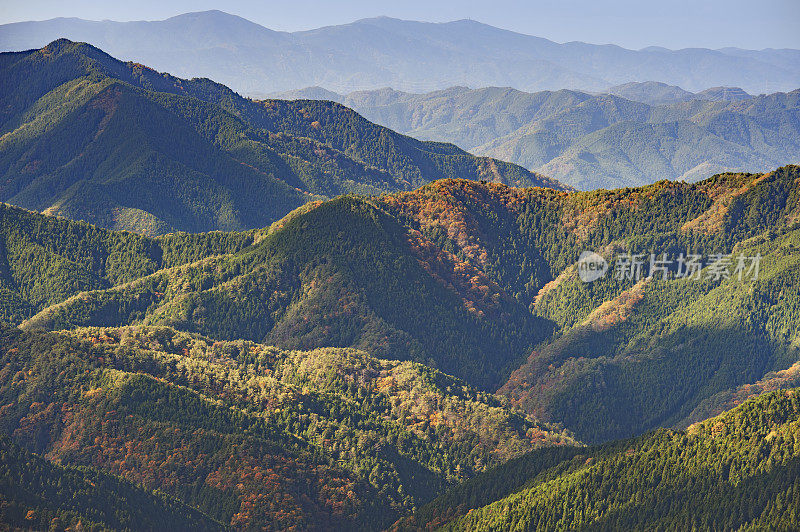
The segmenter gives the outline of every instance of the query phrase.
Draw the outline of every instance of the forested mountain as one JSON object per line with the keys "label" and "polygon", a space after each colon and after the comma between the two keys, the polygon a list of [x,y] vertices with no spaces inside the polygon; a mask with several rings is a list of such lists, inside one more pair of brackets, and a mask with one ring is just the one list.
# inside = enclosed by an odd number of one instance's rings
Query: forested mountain
{"label": "forested mountain", "polygon": [[678,85],[692,92],[716,86],[740,87],[751,93],[793,89],[800,86],[800,50],[687,49],[675,50],[654,47],[637,50],[579,42],[557,43],[541,38],[508,31],[470,20],[461,20],[445,23],[427,23],[382,17],[360,20],[353,23],[291,33],[274,31],[236,16],[216,11],[183,14],[166,20],[129,22],[93,21],[68,18],[0,25],[0,50],[39,48],[60,37],[91,43],[118,57],[143,63],[183,77],[206,76],[250,96],[317,85],[340,92],[388,87],[420,93],[460,84],[473,87],[508,86],[527,91],[554,90],[564,88],[603,91],[618,84],[648,80]]}
{"label": "forested mountain", "polygon": [[[576,42],[561,44],[465,20],[435,25],[383,17],[296,33],[277,32],[217,10],[156,21],[125,22],[60,19],[0,25],[0,56],[0,530],[139,530],[800,530],[800,77],[800,50],[627,49]],[[762,87],[790,91],[756,95]]]}
{"label": "forested mountain", "polygon": [[[719,392],[761,379],[767,372],[787,368],[798,360],[798,284],[800,266],[798,167],[786,167],[768,174],[724,174],[694,185],[663,182],[638,189],[566,194],[529,193],[492,187],[453,187],[444,192],[432,185],[401,196],[394,202],[400,213],[424,227],[446,232],[458,252],[480,265],[484,273],[531,310],[534,315],[555,325],[557,333],[534,349],[528,359],[499,391],[542,419],[559,420],[583,441],[594,442],[633,435],[661,426],[679,424],[701,402]],[[621,279],[611,274],[590,284],[579,281],[575,265],[583,250],[599,252],[610,262],[624,253],[642,254],[648,268],[650,254],[667,254],[674,260],[681,254],[700,254],[707,268],[714,254],[730,255],[732,272],[738,256],[762,256],[758,280],[704,276],[700,281],[677,278]]]}
{"label": "forested mountain", "polygon": [[[222,339],[243,338],[290,348],[329,346],[360,348],[380,357],[423,362],[493,392],[534,346],[553,332],[553,325],[530,314],[526,306],[506,293],[475,266],[438,247],[418,231],[411,231],[369,199],[344,197],[323,204],[292,217],[239,252],[205,258],[197,262],[169,268],[111,288],[83,292],[44,310],[24,323],[27,328],[64,328],[75,324],[113,326],[135,323],[168,325]],[[93,287],[74,287],[73,293]],[[135,254],[129,260],[140,261]]]}
{"label": "forested mountain", "polygon": [[53,465],[23,452],[3,439],[0,455],[1,522],[32,528],[52,517],[66,524],[82,518],[116,529],[168,528],[189,529],[231,527],[235,529],[381,529],[452,484],[542,445],[576,444],[570,437],[512,411],[492,395],[478,392],[463,382],[420,365],[377,359],[359,351],[327,348],[310,351],[286,351],[246,341],[222,342],[165,328],[126,327],[111,329],[78,329],[66,334],[27,333],[5,328],[0,336],[2,352],[0,379],[0,431],[22,447],[60,465]]}
{"label": "forested mountain", "polygon": [[265,226],[310,200],[351,192],[368,194],[413,189],[429,181],[447,177],[500,181],[523,186],[542,185],[561,187],[557,183],[510,164],[471,155],[449,144],[421,142],[375,125],[345,107],[328,102],[253,101],[207,79],[184,80],[154,71],[137,63],[123,63],[91,46],[61,39],[37,51],[0,54],[0,199],[26,208],[85,220],[101,226],[155,234],[177,230],[196,231],[245,229]]}
{"label": "forested mountain", "polygon": [[586,530],[651,530],[655,529],[710,530],[793,530],[800,527],[800,399],[800,389],[772,392],[750,400],[730,411],[680,432],[663,429],[639,438],[599,447],[536,452],[512,461],[454,489],[425,507],[399,528],[412,529],[440,527],[444,530],[480,531],[577,529]]}
{"label": "forested mountain", "polygon": [[[544,420],[561,423],[583,441],[595,442],[634,435],[662,426],[681,425],[725,394],[789,367],[798,360],[797,290],[800,265],[798,167],[788,166],[767,174],[723,174],[696,184],[662,182],[638,189],[573,193],[450,180],[437,182],[415,191],[369,199],[352,196],[306,207],[267,230],[232,235],[214,245],[218,255],[200,250],[190,254],[197,262],[183,264],[171,258],[142,266],[139,252],[115,256],[114,263],[136,265],[141,278],[110,287],[109,274],[45,298],[53,290],[16,255],[45,244],[24,239],[10,250],[7,299],[21,302],[15,319],[42,311],[23,322],[24,329],[61,329],[76,326],[165,325],[227,340],[243,338],[291,349],[330,346],[358,348],[383,358],[417,361],[456,376],[490,392],[498,389],[518,406]],[[619,254],[701,254],[706,268],[714,254],[730,255],[731,269],[739,256],[761,256],[759,279],[718,278],[620,279],[614,274],[590,284],[579,281],[575,264],[584,249],[604,254],[609,261]],[[191,250],[201,242],[183,242],[180,234],[139,244]],[[123,282],[136,276],[131,266],[114,274]],[[41,267],[72,256],[53,254]],[[27,213],[44,225],[48,219]]]}
{"label": "forested mountain", "polygon": [[423,94],[405,93],[390,89],[356,92],[342,95],[315,87],[278,94],[283,98],[307,98],[336,101],[354,109],[372,121],[421,139],[451,142],[474,153],[508,160],[583,190],[645,185],[661,179],[700,180],[722,171],[766,171],[782,164],[800,162],[800,90],[752,97],[739,88],[719,87],[692,94],[676,86],[650,82],[629,84],[609,89],[608,93],[596,94],[565,90],[528,93],[509,88],[494,87],[475,89],[459,87]]}
{"label": "forested mountain", "polygon": [[[800,355],[800,166],[786,166],[765,174],[722,174],[695,184],[664,181],[641,188],[585,193],[464,180],[440,180],[412,191],[376,196],[351,195],[304,205],[269,227],[241,232],[147,236],[109,230],[7,206],[0,211],[3,320],[20,328],[4,328],[0,340],[0,432],[25,450],[60,465],[49,473],[73,484],[98,478],[112,486],[104,511],[91,513],[92,490],[56,512],[41,493],[50,489],[39,472],[14,482],[4,496],[14,523],[31,514],[123,526],[114,502],[133,490],[153,506],[152,519],[193,519],[210,527],[383,528],[445,523],[459,529],[554,525],[647,528],[674,522],[690,527],[794,524],[797,397],[777,392],[752,400],[753,395],[796,385]],[[650,276],[649,254],[700,256],[699,278],[681,277],[675,260]],[[586,283],[577,272],[583,251],[594,251],[608,260],[608,275]],[[642,260],[641,278],[619,267],[626,256]],[[737,406],[736,410],[683,432],[672,431]],[[710,503],[686,514],[686,499]],[[712,257],[728,257],[727,276]],[[734,270],[746,258],[750,270]]]}

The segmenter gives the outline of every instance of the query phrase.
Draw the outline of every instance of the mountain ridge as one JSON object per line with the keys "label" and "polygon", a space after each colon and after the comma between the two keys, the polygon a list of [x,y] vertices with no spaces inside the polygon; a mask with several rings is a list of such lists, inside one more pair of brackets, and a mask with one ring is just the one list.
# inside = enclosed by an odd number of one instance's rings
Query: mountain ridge
{"label": "mountain ridge", "polygon": [[[758,509],[755,523],[782,523],[777,506],[794,500],[795,447],[797,400],[780,389],[797,382],[800,257],[800,166],[786,166],[764,174],[720,174],[695,184],[663,180],[640,188],[585,192],[513,187],[496,183],[445,178],[413,190],[378,196],[347,196],[307,204],[268,227],[244,232],[178,233],[151,238],[3,206],[0,210],[0,305],[7,327],[0,331],[2,350],[0,430],[28,451],[161,490],[218,521],[235,527],[270,522],[302,527],[386,528],[440,496],[417,517],[469,528],[479,527],[508,496],[527,521],[526,508],[541,508],[535,515],[563,515],[564,487],[620,486],[615,506],[651,492],[647,475],[663,466],[683,474],[661,478],[664,497],[701,495]],[[703,257],[700,280],[677,277],[633,279],[617,276],[620,256],[690,253]],[[651,523],[650,518],[694,522],[658,497],[641,512],[598,514],[609,523]],[[716,276],[708,258],[716,254],[760,256],[758,274]],[[580,279],[576,262],[587,249],[608,258],[610,274],[587,284]],[[735,526],[752,520],[699,510],[696,514]],[[751,477],[753,458],[766,449],[774,459],[760,462],[766,477]],[[732,488],[722,471],[740,472],[753,489]],[[729,469],[704,444],[717,445],[739,464]],[[674,430],[733,407],[731,411],[685,432]],[[700,448],[691,443],[698,430],[705,435]],[[580,506],[566,517],[580,520]]]}
{"label": "mountain ridge", "polygon": [[776,165],[800,162],[796,132],[800,132],[799,89],[791,92],[752,96],[737,88],[717,87],[693,94],[676,86],[647,82],[612,88],[608,94],[566,90],[529,93],[506,87],[489,87],[478,89],[455,87],[422,94],[414,94],[386,88],[343,95],[315,87],[278,94],[284,98],[309,98],[335,100],[355,109],[374,121],[422,139],[445,140],[477,153],[505,159],[553,177],[580,189],[613,188],[644,185],[663,178],[696,181],[722,171],[766,171]]}
{"label": "mountain ridge", "polygon": [[225,86],[203,78],[184,80],[135,63],[123,63],[93,46],[61,39],[40,50],[0,55],[2,111],[0,115],[0,172],[7,178],[0,190],[0,199],[36,210],[56,213],[106,226],[157,234],[177,230],[197,231],[246,229],[268,225],[305,202],[352,192],[373,194],[414,187],[433,179],[454,176],[563,187],[554,181],[501,161],[475,157],[450,144],[419,141],[371,123],[344,106],[335,103],[264,101],[247,100]]}
{"label": "mountain ridge", "polygon": [[[763,81],[756,84],[750,80],[769,80],[772,90],[789,90],[800,85],[796,72],[800,54],[779,50],[746,51],[695,49],[660,51],[633,51],[613,45],[593,45],[579,42],[559,43],[470,21],[427,23],[386,18],[366,19],[343,25],[290,33],[273,31],[230,14],[214,11],[184,14],[161,21],[114,22],[55,19],[48,21],[14,23],[0,27],[0,49],[17,50],[40,47],[60,36],[92,43],[124,59],[138,61],[184,77],[206,76],[249,95],[258,96],[270,92],[323,84],[329,89],[346,92],[390,85],[399,89],[428,91],[458,84],[474,86],[509,85],[527,91],[564,88],[603,90],[618,84],[646,79],[681,85],[691,90],[723,85],[741,86],[750,93],[763,90]],[[414,55],[392,46],[387,31],[395,43],[413,43]],[[221,38],[220,28],[232,29],[237,38]],[[477,32],[482,36],[478,41],[469,40],[469,34]],[[328,50],[339,51],[331,58]],[[376,56],[386,59],[376,63]]]}
{"label": "mountain ridge", "polygon": [[[318,345],[361,348],[382,357],[420,361],[490,390],[500,389],[514,404],[544,420],[564,423],[581,440],[589,443],[637,434],[664,424],[678,425],[703,402],[717,393],[756,381],[792,365],[797,357],[791,320],[794,292],[789,286],[799,270],[793,254],[798,236],[797,166],[787,166],[766,174],[722,174],[696,184],[664,181],[644,187],[614,191],[568,192],[537,188],[523,189],[464,180],[440,180],[413,191],[372,198],[352,196],[317,204],[292,216],[262,237],[250,236],[249,245],[198,263],[157,270],[126,285],[100,286],[48,307],[42,302],[27,311],[26,329],[61,329],[79,326],[119,326],[129,322],[176,327],[224,339],[245,338],[291,348],[312,348]],[[761,253],[763,278],[745,283],[732,278],[713,281],[647,280],[634,287],[613,276],[588,286],[577,278],[575,262],[583,249],[606,254],[651,247],[702,253]],[[749,312],[774,316],[768,320],[747,321]],[[681,387],[681,394],[669,394],[672,386]]]}

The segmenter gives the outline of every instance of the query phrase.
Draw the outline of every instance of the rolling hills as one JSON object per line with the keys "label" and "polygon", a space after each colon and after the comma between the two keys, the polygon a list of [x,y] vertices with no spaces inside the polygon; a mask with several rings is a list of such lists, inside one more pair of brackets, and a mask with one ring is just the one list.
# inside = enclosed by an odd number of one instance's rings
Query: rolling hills
{"label": "rolling hills", "polygon": [[0,29],[0,50],[22,50],[41,47],[60,37],[87,42],[123,59],[140,62],[182,77],[208,77],[250,96],[317,85],[339,92],[389,87],[412,92],[426,92],[456,85],[475,87],[508,86],[527,91],[555,90],[564,88],[601,91],[623,83],[648,80],[678,85],[692,91],[719,86],[739,87],[753,94],[762,92],[791,90],[800,86],[800,54],[799,50],[682,49],[647,48],[635,51],[612,45],[597,45],[580,42],[559,43],[466,20],[438,24],[379,17],[305,31],[289,33],[271,30],[242,18],[218,11],[181,14],[166,20],[129,22],[93,21],[66,18],[3,25]]}
{"label": "rolling hills", "polygon": [[[52,296],[63,301],[48,307],[44,300],[15,316],[31,316],[22,326],[27,329],[62,329],[77,326],[165,325],[227,340],[242,338],[295,350],[327,346],[359,348],[381,358],[417,361],[456,376],[489,392],[497,389],[519,407],[545,421],[563,424],[588,444],[631,436],[662,426],[679,426],[712,397],[758,381],[770,372],[784,370],[797,361],[798,167],[788,166],[766,174],[723,174],[696,184],[662,182],[638,189],[573,193],[453,180],[438,181],[415,191],[370,198],[351,196],[304,208],[265,232],[247,232],[249,241],[231,237],[232,250],[193,262],[141,271],[142,277],[112,286],[89,287]],[[713,254],[731,255],[731,269],[737,256],[761,256],[760,278],[642,279],[637,282],[612,275],[589,285],[578,280],[575,263],[582,250],[593,250],[611,259],[620,254],[698,253],[708,261]],[[15,293],[10,275],[9,298]]]}
{"label": "rolling hills", "polygon": [[306,202],[349,192],[368,194],[412,189],[434,179],[449,177],[495,180],[521,185],[561,185],[511,164],[471,155],[449,144],[421,142],[375,125],[339,104],[314,102],[252,101],[206,79],[182,80],[135,63],[123,63],[89,45],[60,40],[38,50],[0,55],[0,136],[0,199],[30,209],[85,220],[101,226],[157,234],[175,231],[239,230],[265,226]]}
{"label": "rolling hills", "polygon": [[[196,519],[233,527],[366,528],[443,525],[457,529],[568,526],[646,528],[672,522],[703,528],[717,522],[736,527],[795,523],[791,508],[796,494],[796,395],[779,390],[797,383],[800,253],[800,167],[786,166],[764,174],[721,174],[695,184],[664,181],[639,188],[581,193],[447,178],[413,190],[375,196],[348,195],[304,205],[271,226],[242,232],[177,233],[156,237],[113,231],[4,205],[0,213],[2,304],[5,327],[0,338],[0,431],[23,449],[67,469],[52,472],[82,482],[71,471],[115,483],[109,500],[135,485],[137,496],[172,504],[162,519]],[[617,274],[622,257],[698,253],[704,266],[698,279],[677,277],[677,263],[661,274],[634,279]],[[580,281],[577,261],[583,251],[594,251],[609,260],[610,274],[590,283]],[[18,521],[24,508],[50,515],[46,504],[17,490],[7,497]],[[118,513],[91,514],[77,501],[63,519],[106,522]],[[739,275],[732,269],[739,257],[760,257],[758,275]],[[731,255],[730,276],[714,275],[713,255]],[[686,498],[702,506],[687,514]],[[731,408],[719,417],[679,430]],[[33,482],[25,493],[45,489]]]}
{"label": "rolling hills", "polygon": [[29,508],[28,527],[55,513],[66,523],[84,517],[115,529],[165,526],[248,529],[315,529],[338,528],[381,529],[448,486],[524,452],[545,445],[575,445],[569,436],[511,410],[491,395],[477,391],[458,380],[417,364],[380,360],[355,350],[284,351],[247,341],[221,342],[167,328],[126,327],[107,329],[79,329],[66,334],[25,333],[3,329],[0,386],[0,430],[22,448],[59,465],[25,454],[3,439],[1,491],[6,522],[27,522],[22,512]]}
{"label": "rolling hills", "polygon": [[723,87],[692,93],[675,86],[650,82],[625,84],[600,94],[563,90],[528,93],[509,88],[492,87],[476,89],[458,87],[422,94],[405,93],[389,89],[355,92],[342,95],[315,87],[278,94],[284,98],[307,98],[337,101],[356,110],[372,121],[418,138],[451,142],[474,153],[508,160],[583,190],[645,185],[661,179],[699,180],[723,171],[766,171],[782,164],[800,162],[798,90],[752,97],[740,89]]}

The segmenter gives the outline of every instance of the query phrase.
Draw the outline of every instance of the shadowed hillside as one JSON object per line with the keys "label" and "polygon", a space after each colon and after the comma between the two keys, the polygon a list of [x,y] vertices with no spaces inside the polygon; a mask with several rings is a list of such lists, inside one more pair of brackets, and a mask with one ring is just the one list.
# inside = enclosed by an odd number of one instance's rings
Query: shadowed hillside
{"label": "shadowed hillside", "polygon": [[540,451],[510,462],[454,489],[423,508],[413,519],[404,522],[400,529],[440,528],[444,530],[533,530],[558,528],[592,530],[624,529],[629,530],[650,530],[654,528],[730,529],[759,530],[770,528],[795,529],[800,523],[797,507],[800,502],[800,458],[796,444],[800,408],[797,389],[765,394],[750,400],[731,411],[693,426],[684,432],[660,430],[639,438],[593,448]]}

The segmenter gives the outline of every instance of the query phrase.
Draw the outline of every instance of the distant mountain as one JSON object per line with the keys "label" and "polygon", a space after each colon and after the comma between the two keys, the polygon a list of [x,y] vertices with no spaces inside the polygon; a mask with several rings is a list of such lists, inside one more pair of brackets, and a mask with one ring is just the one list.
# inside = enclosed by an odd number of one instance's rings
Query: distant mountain
{"label": "distant mountain", "polygon": [[59,39],[41,50],[0,54],[0,199],[26,208],[88,221],[102,226],[154,234],[176,231],[232,230],[266,226],[307,201],[353,192],[370,194],[412,189],[437,178],[456,177],[505,182],[520,185],[563,186],[515,165],[470,155],[452,145],[419,141],[372,124],[348,108],[329,102],[253,101],[207,79],[184,80],[156,72],[137,63],[123,63],[89,45]]}
{"label": "distant mountain", "polygon": [[684,90],[680,87],[663,83],[650,81],[646,82],[633,82],[620,85],[608,89],[607,93],[627,99],[652,105],[660,105],[684,102],[692,100],[727,101],[737,101],[749,99],[754,97],[737,87],[714,87],[695,93]]}
{"label": "distant mountain", "polygon": [[800,90],[753,97],[738,88],[718,87],[694,94],[674,86],[650,82],[622,85],[600,94],[563,90],[552,92],[526,93],[514,89],[493,87],[473,90],[461,86],[424,94],[405,93],[390,89],[355,92],[341,95],[315,87],[278,94],[284,98],[319,98],[338,101],[358,111],[371,120],[418,138],[452,142],[475,153],[511,161],[581,189],[610,188],[648,184],[663,179],[699,180],[720,171],[765,170],[780,164],[800,162]]}
{"label": "distant mountain", "polygon": [[752,95],[737,87],[714,87],[698,92],[697,95],[698,99],[705,99],[713,101],[739,101],[751,99]]}
{"label": "distant mountain", "polygon": [[796,50],[682,49],[649,48],[637,51],[610,45],[597,45],[575,42],[559,44],[545,39],[504,30],[469,20],[436,24],[379,17],[307,31],[291,33],[273,31],[239,17],[216,11],[183,14],[163,21],[118,22],[65,19],[9,24],[0,27],[0,50],[22,50],[41,47],[60,37],[87,42],[123,59],[137,61],[182,77],[206,76],[249,96],[262,96],[267,93],[317,85],[342,93],[390,86],[403,91],[425,92],[457,85],[474,87],[508,86],[527,91],[555,90],[563,88],[602,91],[616,85],[645,79],[680,86],[693,92],[712,86],[736,86],[753,93],[791,90],[800,86],[800,52]]}
{"label": "distant mountain", "polygon": [[687,101],[694,99],[699,99],[696,94],[685,90],[677,86],[671,85],[664,83],[651,81],[647,82],[632,82],[612,87],[606,93],[630,100],[645,103],[651,105],[657,105],[668,104]]}

